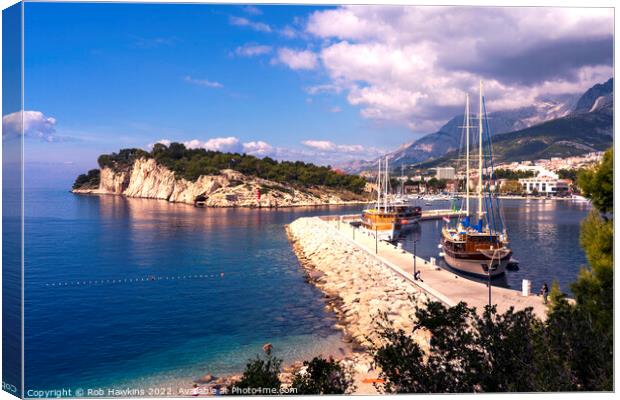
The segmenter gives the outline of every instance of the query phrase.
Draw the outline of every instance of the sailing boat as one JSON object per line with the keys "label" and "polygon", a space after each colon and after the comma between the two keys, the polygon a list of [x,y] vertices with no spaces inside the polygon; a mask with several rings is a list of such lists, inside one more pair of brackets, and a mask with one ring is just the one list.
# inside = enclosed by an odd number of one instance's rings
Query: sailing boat
{"label": "sailing boat", "polygon": [[[470,113],[469,94],[466,98],[464,124],[466,143],[466,183],[465,216],[457,221],[456,227],[452,227],[447,224],[442,229],[441,247],[443,251],[444,260],[451,268],[470,274],[485,276],[497,276],[504,273],[512,254],[502,216],[498,198],[490,195],[491,181],[494,181],[491,140],[486,113],[485,101],[482,90],[482,81],[480,84],[478,126],[478,173],[477,196],[477,222],[472,225],[470,210],[470,127]],[[484,176],[488,176],[486,185],[483,180]],[[488,153],[483,155],[485,148]],[[496,181],[492,184],[496,188]]]}
{"label": "sailing boat", "polygon": [[402,223],[399,212],[391,203],[388,198],[389,180],[388,158],[386,156],[384,169],[382,172],[382,166],[383,160],[379,159],[378,175],[377,176],[377,201],[375,207],[363,210],[360,228],[362,231],[380,240],[393,241],[397,239],[400,235],[402,227]]}

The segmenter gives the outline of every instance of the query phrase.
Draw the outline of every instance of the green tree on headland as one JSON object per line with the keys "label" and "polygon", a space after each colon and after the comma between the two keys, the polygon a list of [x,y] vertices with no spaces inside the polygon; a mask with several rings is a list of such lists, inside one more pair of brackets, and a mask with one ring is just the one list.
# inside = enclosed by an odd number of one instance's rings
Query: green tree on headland
{"label": "green tree on headland", "polygon": [[251,155],[235,153],[225,153],[200,149],[188,149],[181,143],[172,143],[168,146],[159,143],[154,145],[151,152],[147,152],[141,149],[123,149],[116,153],[101,155],[98,159],[99,168],[109,168],[115,171],[126,171],[140,158],[152,158],[175,173],[177,177],[193,181],[197,180],[201,175],[218,175],[222,169],[232,169],[248,175],[283,183],[305,187],[320,186],[348,190],[355,193],[361,193],[366,185],[366,180],[356,175],[350,175],[336,172],[328,166],[318,166],[310,163],[285,161],[277,161],[267,157],[261,159]]}
{"label": "green tree on headland", "polygon": [[82,174],[77,177],[73,185],[73,189],[91,189],[98,188],[100,183],[100,170],[96,169],[92,169],[94,170],[89,170],[87,174]]}

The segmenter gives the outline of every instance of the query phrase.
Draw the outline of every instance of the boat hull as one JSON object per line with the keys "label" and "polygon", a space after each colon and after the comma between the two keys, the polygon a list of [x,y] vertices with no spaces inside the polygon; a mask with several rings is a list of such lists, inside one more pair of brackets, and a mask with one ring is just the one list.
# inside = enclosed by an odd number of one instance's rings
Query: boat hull
{"label": "boat hull", "polygon": [[399,238],[402,228],[398,227],[394,227],[391,229],[372,230],[362,225],[359,230],[364,234],[371,236],[373,239],[377,235],[378,240],[385,241],[393,241]]}
{"label": "boat hull", "polygon": [[[488,273],[485,267],[491,264],[491,259],[482,254],[463,256],[452,254],[445,252],[444,255],[444,260],[448,266],[454,269],[465,273],[483,277],[487,277]],[[493,270],[491,270],[491,277],[499,276],[505,273],[511,255],[511,251],[500,259],[499,263],[495,262],[498,266]]]}

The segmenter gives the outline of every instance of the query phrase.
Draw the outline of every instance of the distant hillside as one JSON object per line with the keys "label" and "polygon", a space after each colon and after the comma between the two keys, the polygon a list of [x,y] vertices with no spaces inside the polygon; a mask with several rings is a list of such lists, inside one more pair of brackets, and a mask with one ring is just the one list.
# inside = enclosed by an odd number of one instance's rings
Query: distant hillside
{"label": "distant hillside", "polygon": [[[504,160],[528,160],[553,156],[565,156],[579,154],[597,149],[601,146],[608,147],[612,140],[613,120],[613,77],[606,82],[594,86],[581,95],[562,95],[551,98],[538,98],[534,105],[511,110],[498,111],[489,114],[489,124],[497,148],[493,151]],[[437,165],[453,157],[461,142],[463,115],[458,115],[450,120],[436,132],[425,136],[415,142],[406,144],[388,155],[391,167],[397,170],[403,165]],[[351,173],[357,173],[375,169],[376,159],[340,165],[339,168]],[[517,142],[510,143],[511,139]]]}
{"label": "distant hillside", "polygon": [[[506,162],[571,156],[593,151],[605,150],[613,144],[613,102],[605,107],[589,113],[576,113],[524,129],[518,131],[496,135],[493,139],[493,146],[494,158],[496,162]],[[418,164],[416,168],[428,168],[451,164],[458,153],[453,151],[437,159]]]}
{"label": "distant hillside", "polygon": [[574,112],[579,113],[590,112],[603,107],[613,102],[613,78],[610,78],[608,81],[602,84],[597,84],[585,92],[577,102]]}
{"label": "distant hillside", "polygon": [[[573,109],[579,97],[578,95],[560,95],[553,98],[547,97],[540,97],[533,105],[510,110],[497,111],[489,114],[489,122],[491,131],[494,135],[523,129],[542,122],[568,115]],[[407,165],[422,162],[426,160],[438,158],[458,148],[461,139],[464,114],[460,114],[452,118],[436,132],[426,135],[414,142],[402,145],[396,150],[387,154],[390,160],[390,165],[397,169],[403,164]],[[359,160],[338,165],[338,168],[350,173],[358,173],[374,169],[378,160],[372,160],[364,161]]]}

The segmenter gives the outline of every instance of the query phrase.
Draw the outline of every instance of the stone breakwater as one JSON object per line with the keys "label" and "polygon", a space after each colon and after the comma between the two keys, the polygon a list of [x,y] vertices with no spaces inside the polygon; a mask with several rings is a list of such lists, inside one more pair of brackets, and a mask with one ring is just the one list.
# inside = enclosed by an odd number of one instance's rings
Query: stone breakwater
{"label": "stone breakwater", "polygon": [[99,186],[95,188],[73,189],[74,194],[111,194],[132,197],[166,200],[170,202],[192,204],[198,203],[208,207],[283,207],[355,204],[362,202],[358,200],[350,201],[343,199],[342,193],[325,188],[311,188],[304,190],[261,178],[251,177],[230,169],[221,170],[219,175],[202,175],[195,182],[177,177],[174,172],[152,159],[141,158],[135,161],[131,168],[121,171],[115,171],[106,167],[101,169]]}
{"label": "stone breakwater", "polygon": [[[323,291],[328,300],[328,305],[339,317],[346,341],[351,342],[363,351],[369,348],[369,338],[373,341],[377,340],[375,316],[379,313],[385,313],[396,329],[401,328],[406,332],[411,332],[413,325],[414,303],[409,298],[414,297],[420,306],[427,298],[409,282],[359,248],[348,242],[332,227],[317,217],[297,219],[288,226],[287,231],[295,251],[311,282]],[[418,340],[423,344],[425,338],[419,336]]]}

